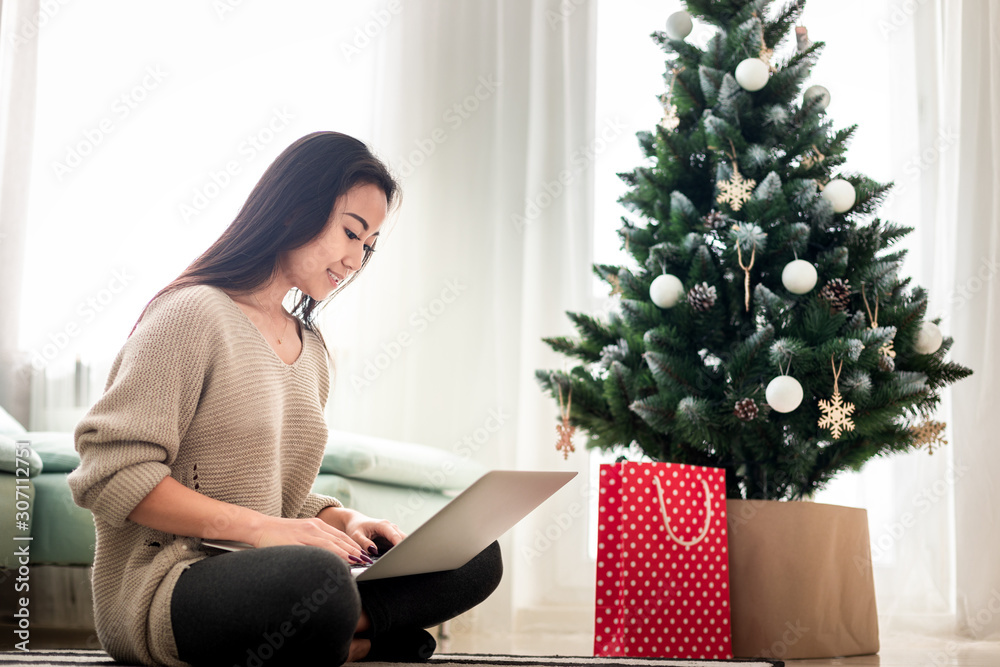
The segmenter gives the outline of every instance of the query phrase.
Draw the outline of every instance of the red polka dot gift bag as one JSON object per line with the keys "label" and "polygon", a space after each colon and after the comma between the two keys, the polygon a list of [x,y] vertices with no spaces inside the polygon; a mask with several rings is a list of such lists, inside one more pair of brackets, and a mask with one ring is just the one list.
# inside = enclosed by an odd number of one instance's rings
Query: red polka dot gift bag
{"label": "red polka dot gift bag", "polygon": [[623,463],[600,465],[594,656],[656,657],[684,659],[725,659],[732,658],[728,550],[724,469],[668,463]]}

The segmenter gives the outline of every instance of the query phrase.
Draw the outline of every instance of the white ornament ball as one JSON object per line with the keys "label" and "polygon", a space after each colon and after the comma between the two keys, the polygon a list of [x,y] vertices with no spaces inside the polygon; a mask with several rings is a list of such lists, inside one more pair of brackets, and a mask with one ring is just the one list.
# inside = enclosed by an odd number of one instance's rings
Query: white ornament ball
{"label": "white ornament ball", "polygon": [[943,341],[943,336],[939,327],[932,322],[926,321],[922,323],[914,345],[915,350],[921,354],[933,354],[938,351]]}
{"label": "white ornament ball", "polygon": [[650,287],[650,297],[654,304],[661,308],[670,308],[677,304],[685,292],[681,280],[672,274],[663,274],[654,279]]}
{"label": "white ornament ball", "polygon": [[739,85],[747,91],[756,91],[761,89],[766,85],[769,75],[769,69],[768,65],[758,58],[749,58],[742,61],[737,67],[735,71],[735,77]]}
{"label": "white ornament ball", "polygon": [[806,89],[803,95],[805,101],[809,101],[812,97],[820,97],[821,99],[818,104],[818,108],[821,110],[825,110],[828,106],[831,100],[831,96],[829,90],[820,85],[813,85]]}
{"label": "white ornament ball", "polygon": [[817,283],[818,275],[815,267],[806,260],[797,259],[785,265],[781,276],[783,284],[788,291],[799,295],[807,293],[813,289]]}
{"label": "white ornament ball", "polygon": [[822,192],[823,198],[830,202],[835,212],[840,213],[846,212],[852,208],[856,200],[856,193],[852,184],[845,180],[841,179],[832,179],[824,188]]}
{"label": "white ornament ball", "polygon": [[803,390],[801,385],[795,378],[785,375],[773,378],[766,388],[766,401],[774,410],[784,413],[793,411],[801,404],[803,397]]}
{"label": "white ornament ball", "polygon": [[683,40],[691,33],[693,26],[691,17],[689,13],[685,11],[679,11],[672,14],[667,18],[666,25],[666,32],[668,37],[672,40]]}

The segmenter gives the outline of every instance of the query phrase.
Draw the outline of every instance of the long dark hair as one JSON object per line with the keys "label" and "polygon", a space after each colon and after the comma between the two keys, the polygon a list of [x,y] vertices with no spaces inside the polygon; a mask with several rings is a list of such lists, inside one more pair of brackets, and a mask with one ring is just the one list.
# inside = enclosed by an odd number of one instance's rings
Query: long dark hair
{"label": "long dark hair", "polygon": [[[211,285],[241,293],[249,292],[270,281],[276,270],[279,253],[303,246],[322,232],[338,199],[354,186],[372,184],[383,189],[390,211],[397,202],[400,194],[399,185],[385,166],[362,141],[339,132],[326,131],[311,133],[295,141],[279,155],[263,174],[232,223],[208,249],[147,303],[132,329],[131,336],[150,303],[163,294],[182,287],[201,284]],[[320,302],[302,292],[291,313],[301,321],[307,330],[314,331],[314,310]],[[334,296],[356,279],[368,263],[372,254],[365,252],[361,266],[334,292]]]}

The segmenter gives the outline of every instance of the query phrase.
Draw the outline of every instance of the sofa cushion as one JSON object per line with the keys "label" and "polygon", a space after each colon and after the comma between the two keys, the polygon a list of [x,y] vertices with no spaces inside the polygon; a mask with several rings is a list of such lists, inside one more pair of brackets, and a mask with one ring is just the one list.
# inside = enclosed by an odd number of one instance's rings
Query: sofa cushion
{"label": "sofa cushion", "polygon": [[96,540],[95,522],[90,510],[78,506],[74,501],[67,479],[69,473],[51,473],[46,469],[46,473],[33,480],[36,492],[33,505],[31,559],[32,564],[88,565],[93,563]]}
{"label": "sofa cushion", "polygon": [[[0,496],[4,502],[4,507],[0,514],[0,540],[6,547],[0,550],[0,567],[9,570],[16,570],[20,564],[15,545],[19,544],[13,538],[31,535],[34,527],[32,520],[36,497],[33,480],[29,479],[26,485],[23,478],[18,480],[12,475],[0,474]],[[17,509],[16,501],[25,501],[27,510]],[[0,606],[3,596],[9,591],[14,591],[12,586],[0,593]],[[0,571],[0,579],[5,579],[4,573]],[[0,616],[5,615],[0,611]],[[22,503],[21,508],[26,506]]]}
{"label": "sofa cushion", "polygon": [[80,463],[81,459],[75,448],[74,436],[73,432],[40,432],[32,431],[24,434],[21,439],[30,441],[32,449],[37,452],[43,464],[45,473],[56,472],[72,472]]}
{"label": "sofa cushion", "polygon": [[33,477],[41,473],[43,469],[43,461],[37,452],[32,448],[22,448],[20,461],[16,460],[16,442],[20,440],[28,439],[18,435],[16,439],[5,435],[0,435],[0,471],[15,474],[19,467],[23,468],[25,460],[28,465],[28,476]]}
{"label": "sofa cushion", "polygon": [[320,473],[324,473],[348,476],[354,476],[366,472],[377,464],[375,453],[368,448],[353,444],[353,436],[337,431],[330,431],[327,444],[321,464]]}
{"label": "sofa cushion", "polygon": [[[439,490],[460,490],[467,487],[485,472],[485,468],[469,459],[437,448],[344,431],[330,430],[320,472],[402,486]],[[28,441],[40,460],[40,468],[47,472],[60,473],[73,471],[81,463],[72,432],[33,432],[25,432],[18,438]],[[13,461],[11,448],[10,466]]]}
{"label": "sofa cushion", "polygon": [[325,474],[321,473],[317,477],[312,486],[312,491],[319,494],[333,497],[340,501],[345,507],[353,507],[354,499],[350,480],[334,474]]}
{"label": "sofa cushion", "polygon": [[26,429],[12,416],[1,407],[0,408],[0,435],[15,437],[26,432]]}
{"label": "sofa cushion", "polygon": [[354,479],[366,480],[399,486],[443,491],[464,489],[485,473],[487,468],[469,459],[438,448],[343,431],[330,430],[321,472],[340,475]]}

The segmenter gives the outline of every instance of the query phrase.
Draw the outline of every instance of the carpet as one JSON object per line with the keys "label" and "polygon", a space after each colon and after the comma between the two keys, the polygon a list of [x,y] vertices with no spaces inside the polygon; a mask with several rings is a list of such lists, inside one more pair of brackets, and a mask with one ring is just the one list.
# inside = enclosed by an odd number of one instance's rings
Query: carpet
{"label": "carpet", "polygon": [[[426,663],[411,663],[415,665],[429,665],[435,667],[593,667],[723,667],[727,665],[742,667],[783,667],[783,661],[755,659],[749,660],[676,660],[672,659],[538,656],[489,655],[475,654],[437,654]],[[90,650],[40,650],[26,652],[12,651],[0,652],[0,665],[15,665],[25,667],[65,667],[88,666],[125,667],[123,663],[114,662],[104,651]],[[407,663],[349,662],[364,667],[404,667]]]}

